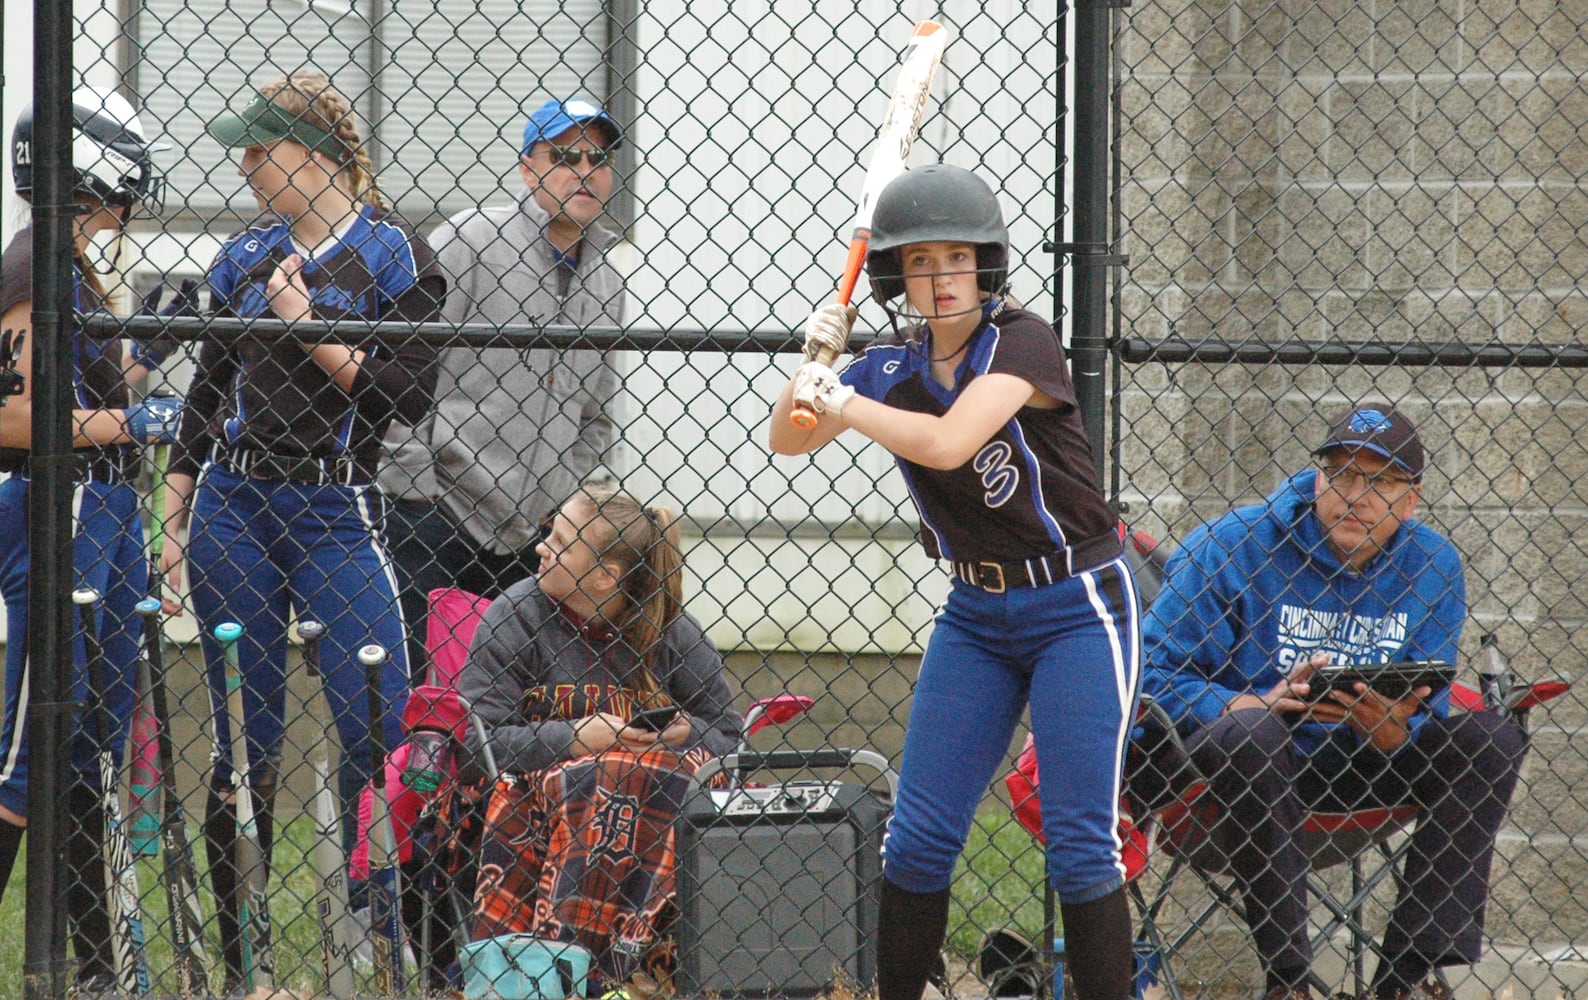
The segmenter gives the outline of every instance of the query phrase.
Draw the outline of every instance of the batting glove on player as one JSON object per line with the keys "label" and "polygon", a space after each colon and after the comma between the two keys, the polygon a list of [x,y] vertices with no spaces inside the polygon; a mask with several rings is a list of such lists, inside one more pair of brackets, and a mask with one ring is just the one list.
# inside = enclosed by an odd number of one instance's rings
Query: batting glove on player
{"label": "batting glove on player", "polygon": [[807,362],[794,375],[794,400],[804,404],[818,414],[830,413],[836,416],[841,414],[843,407],[855,394],[855,389],[842,383],[831,367],[817,362]]}
{"label": "batting glove on player", "polygon": [[[157,315],[163,318],[188,317],[199,317],[198,290],[200,282],[196,279],[188,278],[183,280],[173,300],[161,309],[160,304],[165,288],[163,284],[156,286],[145,298],[139,315]],[[133,338],[131,348],[132,360],[151,371],[158,369],[178,347],[176,340],[166,337],[157,337],[151,340]]]}
{"label": "batting glove on player", "polygon": [[854,321],[858,311],[857,307],[834,302],[816,308],[807,319],[805,329],[804,357],[806,361],[814,361],[826,356],[829,362],[846,352]]}
{"label": "batting glove on player", "polygon": [[175,442],[177,429],[184,403],[181,397],[166,395],[152,395],[125,410],[125,426],[129,437],[135,444],[171,444]]}

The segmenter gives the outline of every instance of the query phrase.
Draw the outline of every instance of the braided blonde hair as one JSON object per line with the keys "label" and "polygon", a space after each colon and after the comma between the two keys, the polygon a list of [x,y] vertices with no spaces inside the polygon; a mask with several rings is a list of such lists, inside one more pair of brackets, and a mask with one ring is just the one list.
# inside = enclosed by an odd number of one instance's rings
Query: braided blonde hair
{"label": "braided blonde hair", "polygon": [[376,184],[373,166],[354,116],[351,101],[335,88],[324,74],[311,72],[298,72],[279,77],[260,87],[260,92],[283,110],[324,130],[337,139],[345,151],[334,178],[335,183],[355,202],[371,204],[380,209],[388,208]]}

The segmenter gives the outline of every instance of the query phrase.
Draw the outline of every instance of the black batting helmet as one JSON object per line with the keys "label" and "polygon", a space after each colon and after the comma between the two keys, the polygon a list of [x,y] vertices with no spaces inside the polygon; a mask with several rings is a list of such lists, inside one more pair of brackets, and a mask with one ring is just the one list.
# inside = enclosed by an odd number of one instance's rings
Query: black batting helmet
{"label": "black batting helmet", "polygon": [[1008,233],[995,194],[985,182],[968,170],[942,163],[908,170],[887,184],[878,198],[873,214],[866,266],[875,299],[884,305],[904,292],[900,248],[909,244],[934,241],[961,242],[977,246],[978,285],[984,293],[997,294],[1004,289],[1008,266]]}
{"label": "black batting helmet", "polygon": [[[147,142],[139,118],[127,100],[116,93],[102,93],[85,85],[73,91],[72,161],[74,170],[74,190],[91,195],[108,206],[123,208],[139,203],[151,203],[158,210],[161,179],[154,166],[151,154],[155,147]],[[34,109],[30,103],[19,115],[12,133],[12,166],[14,185],[19,194],[30,196],[34,186]]]}

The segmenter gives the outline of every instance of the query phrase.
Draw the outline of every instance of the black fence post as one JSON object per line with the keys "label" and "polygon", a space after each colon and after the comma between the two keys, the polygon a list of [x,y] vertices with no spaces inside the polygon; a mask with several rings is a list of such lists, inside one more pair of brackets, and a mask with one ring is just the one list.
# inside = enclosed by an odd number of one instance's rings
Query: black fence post
{"label": "black fence post", "polygon": [[53,0],[34,0],[34,183],[32,202],[34,263],[32,304],[32,431],[29,506],[30,561],[29,635],[7,637],[10,642],[27,641],[29,661],[28,747],[33,766],[30,779],[24,995],[34,1000],[66,995],[64,823],[64,795],[69,753],[72,640],[72,442],[73,198],[71,84],[74,5]]}
{"label": "black fence post", "polygon": [[1078,402],[1094,457],[1094,472],[1101,487],[1104,483],[1106,417],[1107,309],[1107,268],[1122,263],[1109,242],[1110,150],[1110,30],[1111,0],[1083,0],[1075,6],[1073,81],[1074,102],[1072,221],[1072,242],[1058,244],[1057,250],[1070,255],[1073,311],[1071,327],[1070,361]]}

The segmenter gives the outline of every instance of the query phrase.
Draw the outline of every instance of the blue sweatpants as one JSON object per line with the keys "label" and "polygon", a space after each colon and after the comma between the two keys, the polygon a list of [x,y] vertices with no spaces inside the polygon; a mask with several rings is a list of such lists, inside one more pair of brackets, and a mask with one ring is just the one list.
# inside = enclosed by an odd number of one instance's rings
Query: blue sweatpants
{"label": "blue sweatpants", "polygon": [[1124,884],[1118,834],[1120,783],[1126,743],[1134,714],[1140,674],[1139,607],[1134,581],[1122,558],[1054,584],[994,594],[955,580],[929,640],[914,693],[901,764],[899,796],[885,841],[885,874],[890,882],[915,893],[947,890],[978,807],[998,766],[1005,760],[1016,725],[1028,703],[1042,780],[1041,809],[1052,885],[1062,903],[1084,903],[1100,898]]}
{"label": "blue sweatpants", "polygon": [[380,497],[373,486],[314,485],[246,478],[209,464],[195,490],[187,551],[192,599],[201,628],[212,705],[216,713],[217,776],[223,787],[230,779],[230,729],[225,706],[225,664],[212,630],[219,624],[234,620],[245,628],[238,646],[250,768],[281,759],[284,735],[289,612],[320,621],[327,627],[319,649],[326,694],[345,757],[344,784],[360,786],[371,777],[368,704],[364,669],[355,655],[361,646],[377,642],[391,653],[380,678],[382,732],[388,750],[401,739],[401,711],[406,700],[408,675],[404,624],[397,602],[395,578],[378,532]]}
{"label": "blue sweatpants", "polygon": [[[73,543],[74,587],[89,587],[99,592],[98,630],[104,653],[104,677],[112,725],[112,750],[120,761],[136,697],[136,668],[143,622],[133,607],[147,595],[148,566],[136,492],[129,484],[96,482],[80,486],[77,508],[78,529]],[[0,487],[0,585],[7,616],[4,716],[0,723],[0,805],[26,817],[29,769],[26,720],[28,701],[28,601],[31,535],[28,516],[29,480],[11,474]],[[71,764],[91,788],[98,790],[98,728],[90,712],[77,712],[72,724]],[[83,640],[75,619],[71,699],[86,706],[89,692]]]}

